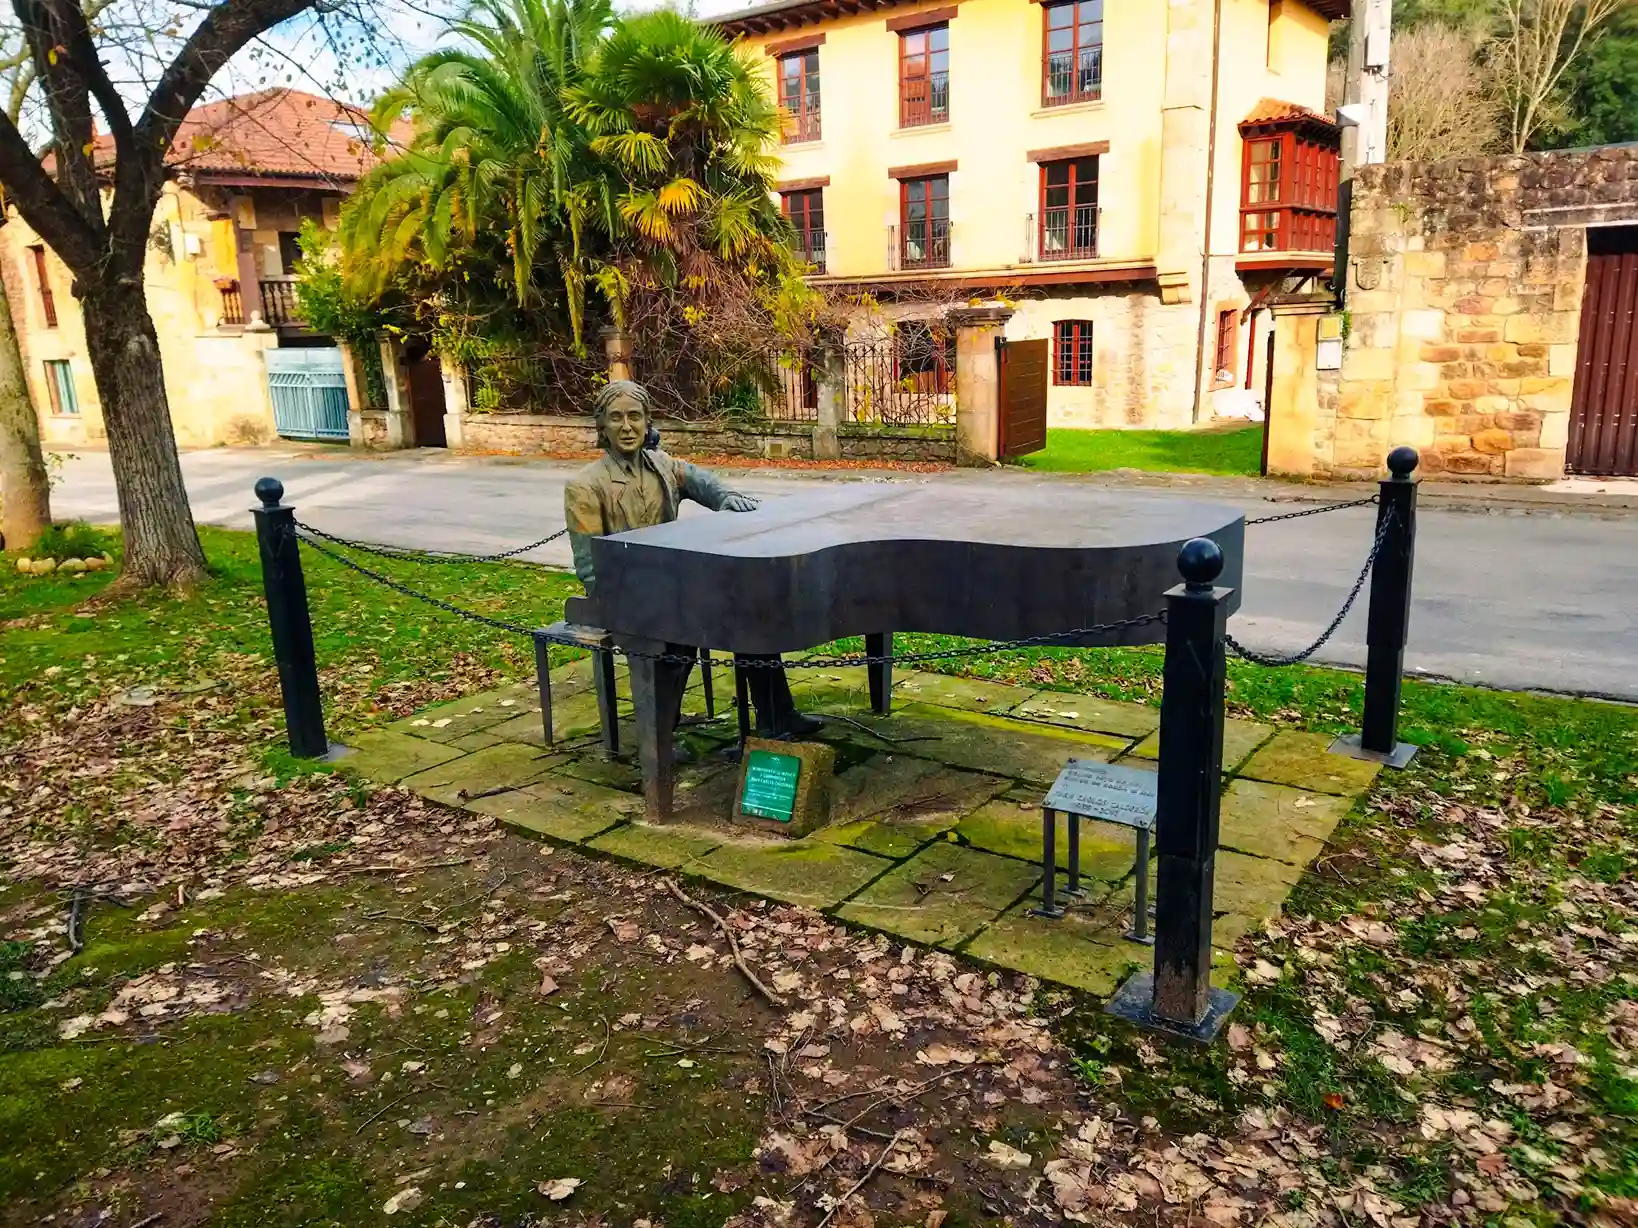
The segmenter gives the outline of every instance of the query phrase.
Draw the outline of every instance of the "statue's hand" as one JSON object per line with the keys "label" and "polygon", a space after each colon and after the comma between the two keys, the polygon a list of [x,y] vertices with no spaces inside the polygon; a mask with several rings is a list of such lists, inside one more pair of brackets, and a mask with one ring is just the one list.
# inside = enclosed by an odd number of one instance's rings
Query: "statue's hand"
{"label": "statue's hand", "polygon": [[759,506],[757,501],[749,496],[738,493],[730,493],[722,503],[723,510],[734,512],[747,512],[756,510]]}

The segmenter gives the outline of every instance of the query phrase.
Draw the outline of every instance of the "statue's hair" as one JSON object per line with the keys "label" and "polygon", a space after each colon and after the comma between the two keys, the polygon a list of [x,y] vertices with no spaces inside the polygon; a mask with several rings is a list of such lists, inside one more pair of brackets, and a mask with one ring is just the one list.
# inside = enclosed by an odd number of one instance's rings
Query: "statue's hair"
{"label": "statue's hair", "polygon": [[637,401],[647,416],[652,419],[655,414],[651,395],[643,385],[630,380],[611,380],[596,392],[593,403],[593,413],[600,427],[606,414],[618,397],[627,396]]}

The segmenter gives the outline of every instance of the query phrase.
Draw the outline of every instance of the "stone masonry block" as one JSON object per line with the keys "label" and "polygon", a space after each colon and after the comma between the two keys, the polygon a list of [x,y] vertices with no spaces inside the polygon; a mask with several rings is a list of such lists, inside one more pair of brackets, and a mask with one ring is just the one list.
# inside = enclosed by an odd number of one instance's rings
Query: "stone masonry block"
{"label": "stone masonry block", "polygon": [[1406,253],[1404,264],[1406,276],[1442,278],[1446,275],[1446,254],[1441,251],[1416,250]]}
{"label": "stone masonry block", "polygon": [[1502,338],[1502,330],[1495,328],[1458,328],[1455,334],[1455,339],[1462,344],[1475,344],[1480,345],[1500,342]]}
{"label": "stone masonry block", "polygon": [[1522,448],[1512,450],[1507,455],[1505,472],[1508,477],[1534,479],[1556,479],[1563,476],[1565,460],[1564,450],[1556,448]]}
{"label": "stone masonry block", "polygon": [[1566,412],[1571,408],[1573,393],[1572,388],[1566,380],[1565,387],[1558,390],[1522,395],[1519,403],[1521,408],[1545,414],[1557,412]]}
{"label": "stone masonry block", "polygon": [[1396,343],[1399,317],[1393,312],[1356,313],[1351,316],[1349,341],[1351,345],[1365,350],[1390,347]]}
{"label": "stone masonry block", "polygon": [[1406,310],[1401,316],[1400,329],[1404,336],[1437,341],[1443,334],[1446,313],[1437,309]]}
{"label": "stone masonry block", "polygon": [[1355,348],[1349,350],[1344,358],[1342,377],[1345,383],[1351,381],[1393,381],[1396,371],[1396,355],[1392,349],[1382,348]]}
{"label": "stone masonry block", "polygon": [[1433,449],[1441,455],[1446,456],[1456,455],[1470,451],[1472,447],[1471,437],[1464,435],[1437,435],[1432,442]]}
{"label": "stone masonry block", "polygon": [[1446,472],[1467,475],[1486,475],[1499,472],[1502,459],[1499,455],[1492,456],[1475,452],[1448,455],[1444,456]]}
{"label": "stone masonry block", "polygon": [[1436,365],[1423,362],[1406,363],[1400,370],[1398,384],[1403,391],[1430,392],[1438,388],[1441,381],[1440,371]]}
{"label": "stone masonry block", "polygon": [[1340,420],[1376,420],[1390,417],[1393,411],[1394,397],[1393,384],[1344,384],[1337,411]]}
{"label": "stone masonry block", "polygon": [[1519,343],[1542,343],[1553,344],[1572,343],[1576,340],[1578,322],[1577,317],[1569,312],[1555,312],[1546,314],[1535,313],[1509,317],[1505,327],[1505,336],[1508,341]]}
{"label": "stone masonry block", "polygon": [[1474,451],[1490,454],[1499,454],[1511,451],[1514,447],[1513,435],[1508,431],[1498,428],[1493,428],[1476,433],[1472,439]]}
{"label": "stone masonry block", "polygon": [[1459,361],[1463,356],[1463,352],[1458,346],[1446,344],[1424,344],[1420,349],[1420,357],[1423,361],[1436,364],[1450,363]]}
{"label": "stone masonry block", "polygon": [[1395,290],[1355,290],[1349,295],[1348,304],[1351,311],[1357,314],[1382,313],[1393,313],[1399,309],[1399,295]]}
{"label": "stone masonry block", "polygon": [[1567,448],[1570,420],[1570,413],[1543,413],[1537,446],[1543,449],[1563,451]]}
{"label": "stone masonry block", "polygon": [[1570,343],[1552,345],[1549,350],[1549,375],[1553,376],[1572,377],[1575,372],[1577,352],[1577,345]]}
{"label": "stone masonry block", "polygon": [[1391,437],[1395,446],[1407,445],[1423,450],[1433,445],[1437,421],[1423,413],[1396,416],[1391,425]]}

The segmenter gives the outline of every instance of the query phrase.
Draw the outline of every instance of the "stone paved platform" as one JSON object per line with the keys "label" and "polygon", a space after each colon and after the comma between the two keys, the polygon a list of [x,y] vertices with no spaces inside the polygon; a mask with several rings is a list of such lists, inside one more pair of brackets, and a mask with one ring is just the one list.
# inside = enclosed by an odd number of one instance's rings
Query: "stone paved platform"
{"label": "stone paved platform", "polygon": [[[660,827],[644,823],[639,774],[629,761],[608,761],[601,755],[588,661],[553,672],[556,745],[546,747],[534,690],[523,684],[446,704],[360,738],[347,767],[377,781],[399,783],[439,802],[488,814],[543,837],[775,899],[828,911],[838,919],[1106,996],[1132,967],[1150,962],[1150,950],[1122,938],[1131,922],[1135,836],[1130,829],[1087,821],[1081,830],[1085,894],[1058,923],[1029,915],[1040,895],[1041,809],[1044,789],[1070,755],[1153,769],[1159,709],[1086,696],[933,674],[901,673],[892,717],[870,715],[863,668],[793,673],[793,688],[803,709],[832,717],[821,735],[838,751],[831,826],[795,841],[745,831],[729,822],[738,772],[725,755],[735,736],[729,671],[716,674],[717,718],[707,722],[698,672],[686,699],[680,739],[698,758],[679,770],[677,821]],[[1274,915],[1355,798],[1373,782],[1377,766],[1327,754],[1328,738],[1233,719],[1226,732],[1225,781],[1216,887],[1216,938],[1225,946]],[[620,685],[623,746],[635,745],[623,668]]]}

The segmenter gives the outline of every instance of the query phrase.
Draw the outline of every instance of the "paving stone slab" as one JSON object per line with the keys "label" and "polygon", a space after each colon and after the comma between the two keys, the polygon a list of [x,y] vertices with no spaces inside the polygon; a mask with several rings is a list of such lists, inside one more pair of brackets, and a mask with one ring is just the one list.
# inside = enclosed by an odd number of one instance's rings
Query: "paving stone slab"
{"label": "paving stone slab", "polygon": [[908,755],[876,754],[835,777],[831,825],[814,834],[815,838],[893,857],[905,857],[955,824],[961,817],[1010,785],[1007,780],[979,773],[966,772]]}
{"label": "paving stone slab", "polygon": [[[553,726],[554,744],[598,733],[601,725],[595,694],[588,691],[562,699],[554,694],[553,703]],[[538,702],[531,702],[519,709],[518,714],[506,721],[489,727],[487,732],[510,740],[545,746],[544,730]],[[621,716],[630,716],[630,704],[622,701],[617,707]]]}
{"label": "paving stone slab", "polygon": [[1106,762],[1126,747],[1126,741],[1100,735],[1017,721],[1004,717],[916,703],[905,705],[891,717],[861,716],[858,722],[898,740],[898,752],[976,771],[1050,785],[1070,757]]}
{"label": "paving stone slab", "polygon": [[819,909],[827,908],[848,897],[890,865],[882,858],[811,839],[792,841],[739,837],[730,839],[708,855],[684,868],[684,873],[696,875],[744,891],[788,903]]}
{"label": "paving stone slab", "polygon": [[1236,914],[1253,926],[1279,913],[1292,888],[1305,868],[1270,859],[1252,857],[1221,849],[1215,857],[1213,912],[1220,915]]}
{"label": "paving stone slab", "polygon": [[390,729],[368,731],[357,736],[352,744],[355,753],[340,762],[343,769],[381,783],[395,783],[409,776],[452,759],[462,757],[462,752],[442,744]]}
{"label": "paving stone slab", "polygon": [[1313,860],[1351,805],[1351,799],[1315,793],[1247,779],[1232,780],[1221,801],[1219,846],[1303,867]]}
{"label": "paving stone slab", "polygon": [[505,740],[486,731],[481,730],[448,740],[444,744],[465,752],[475,751],[502,744]]}
{"label": "paving stone slab", "polygon": [[803,711],[851,714],[869,711],[868,670],[864,667],[839,667],[822,669],[802,669],[790,671],[788,675],[795,704]]}
{"label": "paving stone slab", "polygon": [[559,840],[580,842],[642,811],[643,803],[640,797],[569,777],[553,776],[504,793],[474,799],[466,804],[466,808],[493,816],[506,822]]}
{"label": "paving stone slab", "polygon": [[425,709],[388,727],[394,730],[435,741],[449,742],[476,731],[484,730],[513,718],[523,710],[522,705],[535,703],[534,688],[521,684],[512,684],[505,687],[473,695]]}
{"label": "paving stone slab", "polygon": [[[1225,718],[1222,766],[1225,774],[1230,773],[1275,733],[1274,727],[1238,718]],[[1158,730],[1147,737],[1130,751],[1133,757],[1157,760],[1159,756],[1159,737]]]}
{"label": "paving stone slab", "polygon": [[1369,788],[1382,768],[1380,764],[1329,753],[1328,748],[1335,739],[1330,735],[1283,730],[1253,756],[1238,774],[1252,779],[1335,795],[1356,795]]}
{"label": "paving stone slab", "polygon": [[1035,693],[1033,689],[973,678],[912,671],[896,677],[893,689],[894,704],[912,702],[1000,715],[1010,711],[1027,700]]}
{"label": "paving stone slab", "polygon": [[1159,726],[1159,709],[1146,705],[1120,702],[1074,693],[1043,691],[1035,694],[1011,712],[1013,717],[1130,738],[1141,738],[1155,732]]}
{"label": "paving stone slab", "polygon": [[721,846],[726,836],[719,831],[672,822],[662,825],[649,824],[639,819],[615,828],[589,841],[587,847],[629,860],[665,869],[676,869],[698,860]]}
{"label": "paving stone slab", "polygon": [[550,754],[530,745],[514,742],[504,743],[472,752],[426,769],[402,780],[403,785],[421,795],[448,805],[464,805],[468,799],[492,790],[515,788],[534,781],[562,763],[562,756]]}
{"label": "paving stone slab", "polygon": [[951,946],[961,942],[1018,900],[1038,877],[1038,869],[1028,864],[943,842],[930,846],[892,870],[838,910],[838,917],[931,945]]}
{"label": "paving stone slab", "polygon": [[963,948],[964,953],[980,960],[1106,997],[1134,970],[1152,964],[1152,948],[1121,940],[1098,918],[1073,913],[1058,921],[1030,916],[1028,904],[1019,904],[983,930]]}
{"label": "paving stone slab", "polygon": [[[1012,798],[999,798],[978,808],[958,823],[954,832],[963,842],[983,850],[1025,860],[1039,867],[1044,857],[1042,813],[1038,798],[1022,805]],[[1082,875],[1114,884],[1128,875],[1134,863],[1136,843],[1134,830],[1083,819],[1080,826],[1080,862]],[[1059,867],[1068,868],[1068,817],[1059,812],[1055,826],[1055,862]]]}

